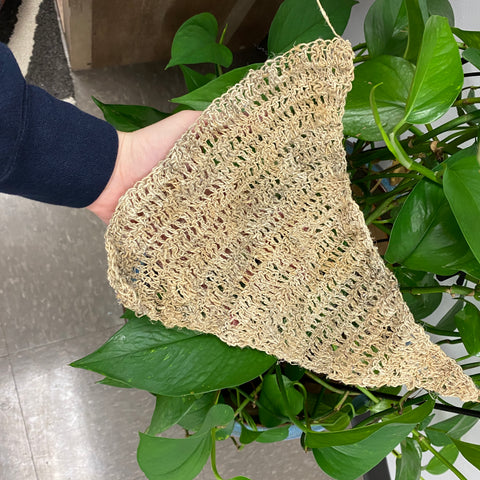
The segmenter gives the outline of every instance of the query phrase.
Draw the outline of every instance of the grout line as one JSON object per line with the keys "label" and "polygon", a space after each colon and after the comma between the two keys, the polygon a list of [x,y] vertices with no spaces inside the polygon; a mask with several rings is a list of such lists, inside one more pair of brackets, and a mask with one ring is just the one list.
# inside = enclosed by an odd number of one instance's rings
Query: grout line
{"label": "grout line", "polygon": [[[63,342],[70,341],[82,337],[89,335],[100,334],[108,332],[112,330],[112,329],[116,329],[114,333],[109,334],[109,338],[116,332],[126,324],[122,320],[119,315],[119,321],[118,325],[113,325],[97,330],[89,332],[85,332],[79,335],[75,335],[68,337],[50,341],[45,343],[24,347],[11,352],[8,346],[8,342],[6,342],[7,350],[7,355],[2,356],[2,357],[6,356],[10,357],[14,355],[44,347],[53,346],[58,343]],[[102,342],[105,343],[106,339]],[[97,346],[92,348],[98,348]]]}
{"label": "grout line", "polygon": [[9,41],[9,47],[14,55],[24,77],[27,74],[31,56],[33,51],[34,39],[34,34],[37,26],[36,19],[42,0],[23,0],[19,8],[16,24],[12,35]]}
{"label": "grout line", "polygon": [[8,355],[8,360],[11,372],[12,380],[13,381],[16,395],[18,404],[22,418],[22,423],[23,421],[25,435],[27,442],[30,454],[30,456],[36,479],[38,480],[39,476],[31,445],[30,437],[29,435],[24,412],[22,404],[19,393],[13,365],[11,361],[11,357],[12,356]]}

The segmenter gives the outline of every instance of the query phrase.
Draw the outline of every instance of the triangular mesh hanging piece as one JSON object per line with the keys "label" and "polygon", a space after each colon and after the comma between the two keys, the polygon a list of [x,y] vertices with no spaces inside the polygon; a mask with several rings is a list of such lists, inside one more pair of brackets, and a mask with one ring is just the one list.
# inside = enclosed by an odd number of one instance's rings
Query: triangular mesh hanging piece
{"label": "triangular mesh hanging piece", "polygon": [[354,74],[350,42],[339,38],[299,45],[249,74],[210,106],[176,144],[165,161],[123,196],[105,235],[109,262],[109,279],[122,304],[169,327],[176,326],[213,334],[230,345],[253,347],[344,383],[372,387],[384,385],[418,387],[467,400],[478,400],[479,391],[459,366],[430,341],[422,328],[417,325],[404,302],[393,274],[386,268],[371,239],[362,214],[352,198],[343,147],[342,120],[346,96]]}

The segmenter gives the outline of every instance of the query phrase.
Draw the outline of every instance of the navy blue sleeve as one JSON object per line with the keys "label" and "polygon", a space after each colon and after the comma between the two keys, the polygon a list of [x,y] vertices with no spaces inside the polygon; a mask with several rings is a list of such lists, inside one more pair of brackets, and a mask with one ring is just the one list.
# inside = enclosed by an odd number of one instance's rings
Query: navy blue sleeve
{"label": "navy blue sleeve", "polygon": [[74,207],[85,207],[92,203],[101,193],[109,180],[114,168],[118,147],[118,137],[115,129],[105,122],[83,112],[74,106],[56,99],[41,89],[26,83],[11,52],[5,45],[0,43],[0,192],[18,195],[43,202]]}

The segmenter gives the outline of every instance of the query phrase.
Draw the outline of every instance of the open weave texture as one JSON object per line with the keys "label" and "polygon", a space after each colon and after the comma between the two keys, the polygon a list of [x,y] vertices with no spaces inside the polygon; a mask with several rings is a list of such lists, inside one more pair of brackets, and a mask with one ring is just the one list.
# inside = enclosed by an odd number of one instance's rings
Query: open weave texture
{"label": "open weave texture", "polygon": [[362,215],[351,194],[343,146],[342,119],[346,96],[353,78],[353,53],[349,42],[338,38],[299,45],[249,74],[223,96],[215,100],[152,173],[129,190],[120,201],[106,234],[110,282],[122,303],[140,315],[147,315],[169,327],[183,327],[215,335],[230,345],[255,348],[345,383],[371,387],[384,385],[418,387],[475,401],[480,393],[458,365],[429,340],[423,329],[417,325],[403,300],[394,276],[385,266],[372,241]]}

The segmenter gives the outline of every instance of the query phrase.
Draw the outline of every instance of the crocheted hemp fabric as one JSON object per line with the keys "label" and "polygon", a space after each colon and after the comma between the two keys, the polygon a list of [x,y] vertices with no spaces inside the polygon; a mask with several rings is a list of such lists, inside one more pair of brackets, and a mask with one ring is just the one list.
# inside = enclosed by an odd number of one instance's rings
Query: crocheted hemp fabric
{"label": "crocheted hemp fabric", "polygon": [[372,241],[360,210],[352,199],[346,166],[341,119],[353,76],[352,50],[349,42],[339,38],[299,45],[254,71],[209,106],[191,129],[184,134],[161,164],[122,197],[105,236],[109,262],[109,279],[123,305],[168,327],[182,327],[216,335],[229,345],[253,347],[341,382],[369,387],[406,384],[409,388],[418,387],[475,401],[480,393],[458,365],[433,344],[415,321],[403,300],[395,278],[385,266]]}

